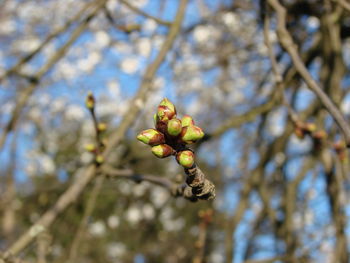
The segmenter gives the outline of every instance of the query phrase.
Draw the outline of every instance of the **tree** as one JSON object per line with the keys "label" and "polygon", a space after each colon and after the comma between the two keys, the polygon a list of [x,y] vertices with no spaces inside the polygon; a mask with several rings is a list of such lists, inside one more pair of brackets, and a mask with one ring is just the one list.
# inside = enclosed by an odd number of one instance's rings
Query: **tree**
{"label": "tree", "polygon": [[[348,80],[349,13],[350,6],[345,0],[337,0],[195,1],[126,0],[64,1],[5,1],[1,3],[0,14],[0,105],[1,215],[1,262],[214,262],[349,262],[348,216],[349,174],[348,147],[350,143]],[[176,105],[179,115],[189,114],[204,131],[204,138],[189,147],[196,153],[196,165],[215,186],[216,198],[212,200],[197,200],[185,182],[188,176],[173,158],[159,160],[150,153],[150,149],[136,140],[137,133],[153,126],[153,115],[160,101],[166,96]]]}

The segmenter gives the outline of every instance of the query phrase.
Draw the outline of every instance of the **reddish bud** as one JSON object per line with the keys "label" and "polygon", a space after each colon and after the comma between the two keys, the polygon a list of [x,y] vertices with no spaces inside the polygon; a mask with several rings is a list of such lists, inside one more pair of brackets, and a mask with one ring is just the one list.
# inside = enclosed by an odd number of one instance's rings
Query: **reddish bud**
{"label": "reddish bud", "polygon": [[194,154],[193,152],[189,150],[184,150],[186,151],[182,151],[178,153],[177,152],[176,158],[177,162],[181,165],[186,168],[192,168],[194,164]]}
{"label": "reddish bud", "polygon": [[149,129],[142,131],[137,137],[138,140],[142,142],[151,146],[153,146],[165,143],[165,139],[163,134],[160,132],[154,129]]}
{"label": "reddish bud", "polygon": [[301,130],[301,128],[297,126],[294,130],[294,134],[298,137],[296,138],[303,139],[304,139],[305,134],[303,130],[302,128]]}
{"label": "reddish bud", "polygon": [[338,141],[334,143],[333,146],[334,150],[338,153],[342,151],[345,151],[346,149],[346,147],[345,142],[341,141]]}
{"label": "reddish bud", "polygon": [[323,130],[319,130],[317,131],[316,131],[312,133],[312,137],[317,140],[322,140],[327,138],[327,133]]}
{"label": "reddish bud", "polygon": [[182,126],[184,127],[192,125],[194,125],[194,122],[191,116],[187,115],[184,115],[182,119],[181,118]]}
{"label": "reddish bud", "polygon": [[173,154],[174,153],[174,149],[170,146],[166,144],[159,144],[161,145],[153,146],[152,148],[152,152],[156,157],[161,158],[165,158]]}
{"label": "reddish bud", "polygon": [[176,117],[176,113],[166,106],[159,105],[157,111],[157,117],[158,121],[162,121],[166,122],[171,119],[175,117]]}
{"label": "reddish bud", "polygon": [[178,119],[170,119],[167,125],[167,133],[172,136],[176,136],[180,134],[182,130],[182,125],[180,120]]}
{"label": "reddish bud", "polygon": [[198,127],[194,125],[190,125],[183,128],[181,134],[181,138],[184,143],[189,144],[193,143],[197,141],[202,138],[203,138],[204,134],[204,133],[201,128]]}
{"label": "reddish bud", "polygon": [[176,114],[176,109],[175,105],[166,98],[165,98],[160,102],[159,106],[164,106],[168,108],[169,110],[175,114]]}

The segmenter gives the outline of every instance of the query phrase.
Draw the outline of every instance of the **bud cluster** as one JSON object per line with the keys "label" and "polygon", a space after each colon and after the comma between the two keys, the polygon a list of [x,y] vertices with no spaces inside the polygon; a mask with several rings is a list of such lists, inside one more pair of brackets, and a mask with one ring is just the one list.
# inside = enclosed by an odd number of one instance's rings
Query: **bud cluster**
{"label": "bud cluster", "polygon": [[179,164],[186,168],[190,168],[194,166],[194,155],[193,151],[187,148],[186,145],[194,143],[203,138],[204,134],[201,128],[195,125],[192,116],[186,115],[181,119],[177,118],[177,114],[175,106],[165,97],[158,106],[156,115],[154,113],[154,121],[155,129],[146,129],[136,136],[138,140],[152,147],[152,153],[159,158],[165,158],[169,156],[174,155]]}
{"label": "bud cluster", "polygon": [[303,138],[307,135],[310,135],[313,139],[319,142],[327,138],[327,133],[323,130],[319,130],[314,122],[306,122],[306,123],[298,121],[297,123],[296,121],[294,132],[296,136],[300,139],[305,139]]}

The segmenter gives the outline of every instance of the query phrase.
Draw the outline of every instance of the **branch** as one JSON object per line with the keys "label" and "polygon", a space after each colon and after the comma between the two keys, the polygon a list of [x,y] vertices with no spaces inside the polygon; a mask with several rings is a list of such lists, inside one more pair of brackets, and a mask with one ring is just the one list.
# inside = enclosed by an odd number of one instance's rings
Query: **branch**
{"label": "branch", "polygon": [[320,100],[324,106],[332,116],[340,128],[345,138],[346,143],[350,148],[350,127],[346,120],[339,110],[319,85],[313,78],[302,61],[297,49],[296,45],[286,27],[286,9],[280,4],[278,0],[268,0],[268,2],[273,8],[277,14],[277,32],[278,38],[282,46],[287,52],[290,56],[293,62],[296,69],[306,83],[310,90],[314,92]]}
{"label": "branch", "polygon": [[[167,37],[162,46],[155,60],[147,68],[139,90],[130,104],[130,106],[123,117],[121,122],[116,132],[112,135],[106,148],[103,154],[105,158],[109,156],[112,151],[119,143],[128,129],[134,121],[147,97],[147,93],[151,87],[151,83],[159,67],[164,60],[167,53],[171,48],[177,35],[180,31],[181,25],[188,0],[181,0],[175,19],[171,27]],[[16,255],[32,242],[34,238],[53,223],[59,214],[60,215],[70,205],[75,202],[89,183],[93,180],[96,170],[96,166],[90,164],[82,174],[78,175],[76,180],[59,198],[55,205],[41,216],[15,243],[5,251],[3,259],[6,260],[13,255]]]}
{"label": "branch", "polygon": [[38,83],[42,77],[44,75],[63,57],[71,46],[77,39],[85,30],[91,20],[97,13],[104,4],[106,0],[99,0],[95,8],[81,23],[72,33],[70,37],[64,45],[48,59],[47,63],[44,64],[34,75],[29,77],[33,80],[29,85],[19,96],[15,106],[12,112],[9,120],[5,126],[3,133],[0,138],[0,153],[8,136],[15,128],[15,127],[23,109],[26,105],[30,97],[38,86]]}
{"label": "branch", "polygon": [[[73,23],[79,19],[86,10],[90,7],[92,3],[90,2],[89,2],[74,16],[65,23],[65,24],[48,35],[42,43],[34,50],[20,59],[19,60],[15,65],[10,68],[1,76],[0,77],[0,82],[8,76],[15,73],[21,75],[18,71],[20,70],[23,65],[29,61],[45,47],[51,40],[67,30]],[[28,78],[28,76],[24,76],[22,77]]]}
{"label": "branch", "polygon": [[120,2],[124,4],[126,6],[131,10],[143,16],[153,20],[159,24],[166,26],[171,26],[171,22],[165,21],[149,14],[138,8],[132,5],[132,4],[125,0],[120,0]]}
{"label": "branch", "polygon": [[185,184],[177,184],[166,178],[152,175],[142,175],[137,173],[132,170],[128,169],[124,169],[120,170],[107,165],[105,165],[101,168],[102,173],[106,175],[106,177],[113,178],[118,178],[131,180],[136,183],[147,182],[160,186],[166,189],[175,197],[181,196],[187,199],[192,200],[197,199],[192,193],[192,189]]}

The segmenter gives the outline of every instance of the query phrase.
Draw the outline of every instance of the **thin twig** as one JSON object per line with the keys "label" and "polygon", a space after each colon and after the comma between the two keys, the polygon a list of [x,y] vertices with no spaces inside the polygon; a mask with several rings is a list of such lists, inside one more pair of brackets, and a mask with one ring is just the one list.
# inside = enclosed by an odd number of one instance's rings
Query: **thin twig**
{"label": "thin twig", "polygon": [[286,16],[287,12],[285,8],[280,4],[278,0],[268,0],[268,2],[273,8],[277,14],[277,35],[280,42],[283,48],[287,51],[291,58],[293,62],[296,69],[306,83],[310,90],[314,92],[320,100],[324,106],[332,116],[340,128],[345,138],[346,143],[350,148],[350,127],[347,121],[339,110],[334,104],[328,96],[322,89],[319,85],[312,77],[302,60],[298,52],[296,45],[286,27]]}
{"label": "thin twig", "polygon": [[171,26],[171,22],[165,21],[161,19],[151,15],[136,7],[127,1],[125,0],[120,0],[120,2],[124,4],[126,6],[131,10],[143,16],[153,20],[159,24],[166,26]]}
{"label": "thin twig", "polygon": [[2,134],[0,138],[0,153],[6,141],[7,137],[15,128],[15,127],[23,109],[26,105],[29,99],[36,89],[41,78],[64,56],[68,50],[81,34],[84,32],[92,18],[96,15],[105,2],[105,0],[99,0],[95,8],[81,23],[72,33],[70,37],[64,45],[52,55],[44,65],[31,77],[33,80],[26,89],[24,89],[22,93],[19,94],[14,108],[11,113],[11,117],[5,126]]}
{"label": "thin twig", "polygon": [[[24,64],[28,62],[36,55],[54,38],[58,36],[62,33],[68,30],[70,26],[74,23],[79,20],[79,19],[86,10],[90,7],[92,3],[90,2],[89,2],[74,16],[68,20],[65,24],[57,29],[46,37],[37,48],[28,54],[21,58],[19,60],[16,64],[7,70],[6,71],[1,77],[0,75],[0,82],[8,76],[14,73],[21,75],[19,71]],[[28,76],[25,77],[28,78]]]}
{"label": "thin twig", "polygon": [[[180,31],[181,26],[188,0],[181,0],[179,6],[175,19],[171,27],[167,37],[162,46],[156,58],[153,63],[149,64],[147,68],[139,90],[130,104],[130,106],[123,117],[121,122],[116,132],[112,135],[106,148],[103,154],[105,158],[108,157],[112,151],[119,143],[122,139],[124,135],[136,118],[141,109],[142,106],[147,98],[147,92],[150,90],[152,81],[158,69],[164,60],[168,52],[171,48],[177,35]],[[19,238],[15,243],[6,250],[3,256],[4,260],[14,255],[16,255],[32,242],[34,238],[44,230],[51,226],[59,214],[65,211],[69,205],[76,201],[86,187],[93,180],[96,170],[96,165],[89,165],[86,169],[66,191],[61,195],[56,203],[46,212],[23,234]]]}

